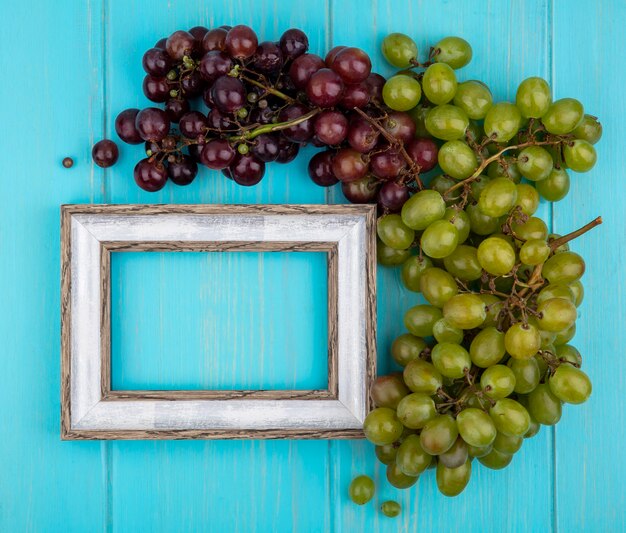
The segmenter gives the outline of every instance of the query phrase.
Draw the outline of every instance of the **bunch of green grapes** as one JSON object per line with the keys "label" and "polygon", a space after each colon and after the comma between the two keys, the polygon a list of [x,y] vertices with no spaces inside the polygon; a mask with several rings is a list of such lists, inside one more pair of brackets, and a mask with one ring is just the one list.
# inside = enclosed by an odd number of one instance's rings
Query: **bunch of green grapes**
{"label": "bunch of green grapes", "polygon": [[447,37],[432,48],[425,64],[418,61],[416,44],[407,35],[391,34],[383,40],[383,54],[391,64],[404,70],[387,80],[382,95],[387,107],[408,112],[417,123],[417,131],[439,140],[438,163],[441,170],[426,187],[422,182],[397,212],[386,211],[378,221],[378,258],[381,265],[401,266],[401,279],[408,290],[421,293],[427,302],[408,309],[403,319],[408,332],[394,340],[390,353],[403,372],[377,378],[370,393],[375,406],[364,422],[365,437],[375,444],[377,458],[387,466],[387,479],[394,487],[409,488],[428,467],[436,467],[437,488],[447,497],[461,493],[469,482],[473,458],[490,469],[506,468],[525,439],[536,435],[542,425],[555,425],[561,417],[563,404],[580,404],[589,398],[593,386],[581,368],[582,356],[570,342],[576,331],[577,308],[583,300],[584,258],[569,249],[568,242],[601,222],[600,218],[567,236],[551,235],[545,222],[534,215],[541,199],[558,202],[570,188],[569,171],[588,172],[596,162],[595,144],[603,133],[597,118],[586,114],[580,101],[570,98],[553,101],[549,83],[538,77],[528,78],[519,85],[515,101],[494,103],[489,87],[477,80],[459,81],[455,71],[468,63],[473,55],[469,43],[457,37]]}

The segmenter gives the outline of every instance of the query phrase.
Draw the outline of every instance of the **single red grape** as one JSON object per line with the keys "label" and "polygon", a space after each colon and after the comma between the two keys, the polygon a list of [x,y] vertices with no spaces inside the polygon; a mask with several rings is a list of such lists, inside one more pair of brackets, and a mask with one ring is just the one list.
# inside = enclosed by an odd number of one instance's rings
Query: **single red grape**
{"label": "single red grape", "polygon": [[396,149],[390,148],[386,150],[372,155],[370,162],[370,167],[373,174],[378,177],[385,180],[397,177],[400,171],[406,166],[406,162]]}
{"label": "single red grape", "polygon": [[342,97],[345,86],[340,76],[330,69],[326,68],[322,68],[313,74],[310,78],[306,88],[306,92],[309,99],[313,104],[323,108],[332,107],[338,104]]}
{"label": "single red grape", "polygon": [[362,153],[367,153],[374,149],[378,142],[380,137],[380,133],[376,128],[362,117],[355,117],[350,123],[347,135],[347,140],[352,148]]}
{"label": "single red grape", "polygon": [[208,31],[205,35],[202,42],[202,49],[204,52],[215,51],[213,50],[221,51],[225,50],[225,41],[228,30],[221,28],[216,28]]}
{"label": "single red grape", "polygon": [[166,102],[165,109],[167,115],[172,123],[178,123],[180,119],[184,114],[188,112],[190,108],[188,100],[184,99],[174,98],[176,99],[171,99]]}
{"label": "single red grape", "polygon": [[382,89],[386,81],[384,77],[379,74],[375,73],[371,73],[365,81],[369,89],[370,100],[375,101],[382,101]]}
{"label": "single red grape", "polygon": [[115,120],[115,129],[117,134],[123,142],[130,144],[140,144],[143,140],[135,124],[136,117],[140,110],[135,108],[130,108],[119,113]]}
{"label": "single red grape", "polygon": [[231,113],[238,110],[246,104],[246,93],[244,85],[239,79],[228,76],[220,76],[214,83],[210,90],[212,100],[217,108],[224,113]]}
{"label": "single red grape", "polygon": [[[311,138],[313,134],[313,119],[309,119],[304,121],[283,130],[282,133],[286,138],[294,142],[304,142]],[[299,102],[283,108],[281,111],[278,118],[279,122],[289,122],[298,118],[304,115],[311,110]]]}
{"label": "single red grape", "polygon": [[265,170],[265,163],[257,159],[254,155],[248,154],[247,155],[237,154],[234,161],[229,168],[233,180],[240,185],[247,186],[251,186],[260,182],[263,177]]}
{"label": "single red grape", "polygon": [[182,95],[187,98],[193,98],[200,95],[204,90],[206,82],[198,72],[199,71],[195,70],[191,72],[184,75],[181,79],[180,85],[182,90]]}
{"label": "single red grape", "polygon": [[304,54],[297,57],[292,63],[289,70],[289,76],[296,88],[301,89],[305,89],[312,75],[325,66],[324,62],[321,57],[314,54]]}
{"label": "single red grape", "polygon": [[207,117],[199,111],[190,111],[181,117],[179,124],[180,133],[185,137],[191,139],[195,139],[204,135],[207,127]]}
{"label": "single red grape", "polygon": [[168,133],[170,128],[170,121],[165,111],[158,108],[154,108],[146,108],[138,112],[136,116],[135,123],[136,128],[141,138],[146,141],[150,140],[159,141],[163,139]]}
{"label": "single red grape", "polygon": [[336,46],[330,50],[327,54],[325,58],[325,64],[329,67],[331,67],[338,53],[347,48],[346,46],[343,46],[339,45],[341,46]]}
{"label": "single red grape", "polygon": [[276,159],[277,162],[283,164],[288,163],[294,159],[295,159],[298,154],[299,150],[299,144],[291,142],[287,138],[280,134],[279,139],[279,151],[278,156]]}
{"label": "single red grape", "polygon": [[142,61],[142,65],[145,71],[152,76],[161,77],[166,75],[171,69],[173,65],[172,59],[163,49],[157,48],[151,48],[145,52]]}
{"label": "single red grape", "polygon": [[118,160],[119,154],[118,147],[113,141],[105,139],[106,140],[101,140],[94,144],[92,151],[92,160],[99,166],[105,168],[112,166]]}
{"label": "single red grape", "polygon": [[382,185],[378,193],[378,205],[383,211],[394,212],[399,212],[404,204],[409,198],[409,190],[407,186],[393,181],[388,181]]}
{"label": "single red grape", "polygon": [[228,74],[233,66],[233,61],[227,54],[221,51],[214,50],[206,53],[199,62],[198,70],[204,79],[210,82],[214,82],[219,77]]}
{"label": "single red grape", "polygon": [[268,162],[275,161],[278,157],[280,148],[277,134],[270,133],[266,133],[260,135],[254,139],[251,151],[258,159],[264,162]]}
{"label": "single red grape", "polygon": [[366,82],[359,82],[359,83],[347,85],[345,88],[343,96],[339,104],[342,107],[346,109],[363,108],[370,102],[370,95],[369,88]]}
{"label": "single red grape", "polygon": [[432,169],[437,165],[438,159],[438,148],[436,144],[432,139],[422,138],[414,138],[405,147],[408,154],[415,163],[419,166],[421,171],[426,172]]}
{"label": "single red grape", "polygon": [[342,148],[337,152],[332,161],[332,170],[334,175],[341,181],[348,182],[357,180],[363,178],[367,173],[369,169],[369,165],[364,159],[361,153],[351,148]]}
{"label": "single red grape", "polygon": [[198,169],[196,162],[189,156],[182,155],[179,160],[169,163],[167,169],[167,173],[172,182],[178,185],[188,185],[195,179]]}
{"label": "single red grape", "polygon": [[170,90],[167,79],[163,77],[156,77],[149,75],[145,75],[143,82],[143,93],[151,101],[159,103],[164,102],[170,97]]}
{"label": "single red grape", "polygon": [[200,155],[200,160],[203,165],[215,170],[221,170],[229,166],[234,160],[236,153],[232,145],[225,139],[215,139],[206,143],[203,148]]}
{"label": "single red grape", "polygon": [[149,192],[155,192],[163,188],[167,182],[168,176],[167,170],[163,164],[155,161],[151,161],[147,158],[139,161],[134,169],[134,177],[135,181],[139,187]]}
{"label": "single red grape", "polygon": [[233,57],[239,59],[246,59],[253,56],[256,51],[258,44],[258,39],[255,33],[250,27],[243,25],[237,25],[230,29],[227,34],[225,40],[225,50]]}
{"label": "single red grape", "polygon": [[174,60],[182,60],[185,55],[191,55],[197,44],[194,36],[187,32],[182,30],[178,30],[168,37],[166,44],[166,51]]}
{"label": "single red grape", "polygon": [[365,80],[369,75],[371,71],[371,61],[368,55],[361,49],[353,47],[348,47],[339,51],[334,57],[331,63],[332,70],[339,74],[345,83],[357,83]]}
{"label": "single red grape", "polygon": [[292,60],[304,54],[308,49],[309,44],[308,39],[305,33],[298,29],[293,28],[284,32],[280,39],[279,44],[280,48],[285,59],[289,59]]}
{"label": "single red grape", "polygon": [[414,139],[416,130],[416,125],[407,113],[394,111],[390,113],[385,121],[384,120],[383,126],[385,130],[402,142],[407,143]]}
{"label": "single red grape", "polygon": [[329,145],[339,145],[346,137],[348,130],[348,120],[342,112],[331,110],[324,110],[315,118],[314,129],[316,138],[322,143]]}
{"label": "single red grape", "polygon": [[283,55],[280,48],[274,43],[270,41],[266,41],[259,44],[253,59],[253,65],[255,69],[263,73],[267,74],[276,72],[280,70],[283,64]]}
{"label": "single red grape", "polygon": [[343,194],[347,200],[354,204],[363,204],[371,202],[376,198],[380,184],[371,176],[367,176],[356,181],[342,182],[341,186]]}
{"label": "single red grape", "polygon": [[332,162],[333,152],[329,150],[327,151],[319,152],[312,157],[308,165],[308,174],[313,182],[320,186],[327,187],[335,184],[339,181],[334,175],[332,171]]}

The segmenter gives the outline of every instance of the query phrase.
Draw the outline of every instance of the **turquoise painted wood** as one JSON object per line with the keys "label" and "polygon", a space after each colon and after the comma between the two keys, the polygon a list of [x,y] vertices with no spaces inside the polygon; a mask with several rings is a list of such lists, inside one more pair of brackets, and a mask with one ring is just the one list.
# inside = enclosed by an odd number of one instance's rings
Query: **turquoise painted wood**
{"label": "turquoise painted wood", "polygon": [[[2,201],[0,215],[0,532],[176,531],[258,532],[449,531],[626,532],[626,465],[620,443],[626,438],[624,347],[626,342],[623,274],[626,233],[623,220],[626,158],[622,145],[626,106],[621,89],[626,81],[626,6],[622,1],[526,0],[471,2],[460,0],[380,0],[373,2],[312,0],[307,2],[237,0],[233,2],[114,0],[55,2],[3,2],[0,42],[4,134],[0,153]],[[59,204],[72,202],[317,203],[342,201],[340,191],[325,191],[308,182],[306,153],[287,166],[272,165],[260,187],[240,189],[217,173],[205,173],[189,188],[168,187],[154,196],[137,190],[130,175],[140,149],[124,146],[119,164],[106,172],[90,164],[90,144],[111,132],[114,115],[122,108],[147,104],[141,94],[141,53],[159,38],[182,26],[250,23],[264,39],[275,39],[288,27],[299,26],[309,34],[312,50],[321,53],[339,43],[359,46],[371,53],[377,69],[389,74],[378,51],[380,40],[390,30],[413,35],[423,51],[443,35],[456,34],[471,40],[476,58],[459,75],[486,81],[499,99],[511,99],[520,80],[538,74],[553,82],[556,97],[577,96],[605,125],[597,166],[590,174],[575,176],[571,194],[560,204],[540,208],[553,230],[564,234],[601,213],[606,224],[573,245],[587,260],[586,293],[576,339],[595,387],[591,400],[583,406],[566,408],[561,423],[527,443],[508,469],[497,473],[476,466],[469,490],[453,500],[438,495],[431,471],[412,490],[401,492],[382,484],[373,502],[362,508],[351,505],[346,494],[351,476],[364,472],[383,480],[384,472],[372,458],[372,446],[363,442],[59,442]],[[242,384],[305,388],[323,385],[325,324],[324,264],[311,254],[294,257],[237,254],[219,258],[191,254],[120,255],[113,260],[114,381],[116,386],[217,388]],[[402,290],[397,272],[379,271],[379,368],[389,370],[388,351],[391,340],[402,331],[401,314],[419,298]],[[388,498],[398,498],[406,509],[398,520],[383,518],[376,506]],[[77,162],[71,170],[62,169],[59,161],[68,154]],[[207,355],[229,349],[219,360]]]}

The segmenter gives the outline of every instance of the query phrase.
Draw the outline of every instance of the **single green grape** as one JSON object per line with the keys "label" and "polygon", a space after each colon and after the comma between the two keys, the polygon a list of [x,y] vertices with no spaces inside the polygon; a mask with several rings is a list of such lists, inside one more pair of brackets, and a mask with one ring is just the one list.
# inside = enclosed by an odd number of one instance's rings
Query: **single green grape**
{"label": "single green grape", "polygon": [[399,447],[396,457],[396,465],[401,472],[406,475],[416,477],[426,470],[432,461],[432,456],[424,451],[420,441],[420,437],[414,433],[405,438]]}
{"label": "single green grape", "polygon": [[349,487],[349,495],[351,500],[358,505],[362,505],[368,502],[374,497],[375,487],[373,480],[368,476],[362,475],[353,479]]}
{"label": "single green grape", "polygon": [[434,137],[446,141],[457,140],[463,137],[469,125],[469,118],[465,112],[460,108],[453,105],[439,105],[429,109],[425,119],[425,127],[428,133]]}
{"label": "single green grape", "polygon": [[478,448],[484,448],[492,444],[497,434],[496,428],[493,421],[490,416],[481,409],[469,407],[462,410],[457,416],[457,424],[459,433],[465,442],[469,445]]}
{"label": "single green grape", "polygon": [[483,324],[483,328],[494,327],[498,325],[498,321],[499,315],[504,305],[504,304],[497,296],[486,293],[482,294],[478,294],[485,304],[486,308],[486,318]]}
{"label": "single green grape", "polygon": [[486,317],[486,312],[484,303],[477,295],[468,293],[454,295],[444,303],[443,310],[443,316],[452,326],[467,330],[479,327],[484,321]]}
{"label": "single green grape", "polygon": [[434,46],[434,61],[441,63],[445,63],[454,69],[458,69],[468,64],[472,58],[472,49],[470,44],[465,40],[459,37],[450,36],[442,39]]}
{"label": "single green grape", "polygon": [[428,137],[429,133],[426,127],[426,118],[429,112],[433,108],[419,105],[412,109],[407,112],[416,127],[416,131],[415,135],[418,137]]}
{"label": "single green grape", "polygon": [[410,256],[410,250],[397,250],[386,245],[379,239],[377,239],[377,262],[384,266],[397,266],[403,264]]}
{"label": "single green grape", "polygon": [[571,291],[574,296],[574,303],[576,307],[580,306],[584,298],[584,288],[580,280],[576,280],[578,281],[572,282],[569,286]]}
{"label": "single green grape", "polygon": [[425,189],[413,195],[403,206],[401,212],[401,216],[402,220],[406,226],[414,230],[423,230],[433,222],[440,219],[444,216],[446,208],[445,202],[442,196],[436,191]]}
{"label": "single green grape", "polygon": [[490,408],[489,413],[498,431],[499,432],[509,436],[523,436],[529,428],[530,422],[530,416],[527,410],[521,404],[514,400],[509,398],[504,398],[498,400],[494,406]]}
{"label": "single green grape", "polygon": [[540,315],[538,318],[539,327],[543,330],[553,332],[558,332],[566,329],[573,325],[577,317],[576,307],[571,300],[562,298],[552,298],[541,302],[537,307],[537,311]]}
{"label": "single green grape", "polygon": [[582,364],[582,357],[578,349],[571,345],[567,344],[563,344],[555,348],[556,356],[562,361],[566,361],[579,368]]}
{"label": "single green grape", "polygon": [[460,140],[452,140],[444,143],[439,150],[438,155],[438,161],[441,168],[444,172],[453,178],[458,180],[462,180],[471,176],[478,166],[478,161],[476,155],[467,143]]}
{"label": "single green grape", "polygon": [[568,174],[565,169],[558,169],[554,168],[546,179],[542,180],[536,184],[537,190],[542,197],[549,201],[555,202],[564,198],[570,190],[570,179]]}
{"label": "single green grape", "polygon": [[526,222],[522,223],[513,222],[511,225],[512,229],[518,237],[522,240],[541,239],[545,240],[548,235],[548,229],[544,221],[537,217],[529,217]]}
{"label": "single green grape", "polygon": [[471,342],[469,351],[472,362],[477,366],[481,368],[487,368],[500,362],[505,354],[505,334],[499,331],[494,326],[489,326],[480,331]]}
{"label": "single green grape", "polygon": [[434,222],[425,229],[421,237],[420,242],[422,250],[427,256],[434,258],[443,258],[451,254],[457,246],[458,242],[458,232],[454,224],[446,220],[441,219]]}
{"label": "single green grape", "polygon": [[566,251],[554,255],[547,260],[542,269],[542,276],[551,283],[556,284],[562,283],[569,284],[580,279],[585,271],[585,263],[581,256],[573,252]]}
{"label": "single green grape", "polygon": [[471,474],[471,460],[468,458],[463,465],[456,468],[449,468],[439,461],[437,464],[436,479],[439,491],[444,495],[449,497],[456,496],[462,492],[469,482]]}
{"label": "single green grape", "polygon": [[519,359],[511,358],[507,363],[507,364],[514,374],[515,382],[514,392],[521,394],[527,394],[536,388],[539,383],[541,375],[540,374],[539,366],[535,358],[525,359]]}
{"label": "single green grape", "polygon": [[433,366],[444,376],[453,379],[462,378],[471,367],[471,360],[468,351],[458,344],[450,343],[438,343],[433,347],[431,355]]}
{"label": "single green grape", "polygon": [[382,90],[382,95],[384,103],[393,110],[400,111],[407,111],[413,108],[419,103],[422,93],[419,82],[414,78],[410,76],[399,74],[388,79],[385,83]]}
{"label": "single green grape", "polygon": [[563,402],[575,404],[579,404],[585,402],[591,394],[592,390],[592,385],[590,380],[586,373],[566,363],[559,366],[549,380],[549,387],[552,393]]}
{"label": "single green grape", "polygon": [[433,327],[433,335],[438,343],[449,343],[460,344],[463,340],[463,330],[450,324],[444,317],[435,323]]}
{"label": "single green grape", "polygon": [[395,444],[389,444],[381,446],[375,446],[375,453],[379,461],[383,464],[387,465],[395,463],[397,452],[397,448]]}
{"label": "single green grape", "polygon": [[452,68],[445,63],[436,63],[430,65],[424,72],[422,80],[422,86],[425,94],[429,101],[436,105],[442,105],[448,103],[454,98],[458,84],[456,76]]}
{"label": "single green grape", "polygon": [[532,417],[541,424],[546,425],[554,425],[560,420],[562,412],[562,404],[560,399],[553,394],[548,384],[540,384],[527,396],[528,409]]}
{"label": "single green grape", "polygon": [[577,172],[587,172],[595,165],[597,158],[596,151],[592,144],[584,140],[576,139],[575,140],[565,144],[563,151],[565,162],[570,169]]}
{"label": "single green grape", "polygon": [[426,423],[437,415],[435,404],[431,397],[423,393],[416,392],[408,395],[403,398],[398,405],[397,412],[397,416],[404,426],[411,429],[422,429]]}
{"label": "single green grape", "polygon": [[387,466],[386,475],[387,479],[392,486],[401,489],[405,489],[410,487],[416,483],[418,479],[418,476],[409,476],[401,472],[397,464],[391,464]]}
{"label": "single green grape", "polygon": [[586,114],[585,114],[580,124],[572,132],[577,139],[583,140],[591,144],[596,144],[600,139],[602,135],[602,126],[596,117]]}
{"label": "single green grape", "polygon": [[504,156],[489,164],[487,168],[487,175],[491,178],[505,177],[516,183],[520,182],[522,177],[518,167],[516,158],[512,156]]}
{"label": "single green grape", "polygon": [[436,393],[438,389],[442,387],[443,381],[442,376],[433,364],[420,359],[409,362],[403,373],[404,380],[409,389],[414,392],[424,393],[431,395]]}
{"label": "single green grape", "polygon": [[382,53],[388,63],[397,68],[403,69],[411,66],[413,61],[418,57],[418,49],[416,43],[407,35],[400,33],[392,33],[385,36],[382,42]]}
{"label": "single green grape", "polygon": [[514,104],[507,102],[501,102],[493,105],[488,111],[485,117],[484,126],[485,134],[497,142],[507,142],[512,139],[520,128],[522,120],[521,114],[519,110]]}
{"label": "single green grape", "polygon": [[567,343],[575,336],[576,332],[576,324],[573,324],[571,327],[564,330],[556,333],[554,340],[554,346],[558,348],[558,347]]}
{"label": "single green grape", "polygon": [[548,110],[552,102],[551,90],[549,84],[543,79],[539,77],[530,77],[521,82],[517,90],[516,99],[516,104],[524,118],[541,118]]}
{"label": "single green grape", "polygon": [[516,185],[517,199],[515,205],[520,207],[523,213],[529,216],[533,215],[538,208],[540,199],[536,188],[528,184],[522,183]]}
{"label": "single green grape", "polygon": [[488,367],[483,373],[480,380],[480,385],[487,396],[493,399],[498,400],[509,396],[514,390],[516,382],[515,373],[507,366],[498,364]]}
{"label": "single green grape", "polygon": [[525,439],[533,437],[539,433],[541,426],[537,421],[532,418],[532,415],[531,417],[531,423],[529,429],[525,434],[524,437]]}
{"label": "single green grape", "polygon": [[534,266],[542,263],[546,261],[550,254],[551,249],[545,240],[541,239],[531,239],[524,242],[519,252],[519,256],[522,263]]}
{"label": "single green grape", "polygon": [[442,269],[434,267],[425,270],[420,277],[420,290],[428,302],[432,305],[440,308],[453,296],[458,293],[458,287],[454,279],[449,273]]}
{"label": "single green grape", "polygon": [[483,191],[487,185],[493,178],[486,175],[480,175],[479,177],[473,180],[470,184],[470,196],[473,200],[478,201]]}
{"label": "single green grape", "polygon": [[537,182],[547,178],[550,174],[554,165],[552,157],[549,152],[540,146],[529,146],[520,151],[517,160],[517,166],[522,176],[531,181]]}
{"label": "single green grape", "polygon": [[575,130],[582,122],[584,115],[584,110],[582,105],[578,100],[570,98],[563,98],[552,103],[541,119],[544,126],[548,132],[557,135],[565,135]]}
{"label": "single green grape", "polygon": [[475,447],[468,444],[468,456],[475,458],[483,457],[490,453],[493,449],[492,445],[487,446],[483,447]]}
{"label": "single green grape", "polygon": [[385,376],[380,376],[375,379],[371,387],[370,394],[374,404],[377,407],[386,407],[396,410],[401,399],[405,397],[410,392],[404,383],[401,377],[397,374],[392,374]]}
{"label": "single green grape", "polygon": [[469,458],[468,447],[460,435],[451,448],[438,456],[437,461],[449,469],[457,468],[463,465]]}
{"label": "single green grape", "polygon": [[468,216],[465,211],[456,209],[452,207],[446,209],[443,220],[447,220],[453,224],[457,230],[458,234],[458,244],[461,244],[466,241],[470,233],[470,221]]}
{"label": "single green grape", "polygon": [[478,247],[477,252],[478,260],[484,270],[493,275],[500,276],[507,274],[511,271],[515,264],[516,260],[515,251],[512,245],[505,240],[498,237],[489,237],[481,242]]}
{"label": "single green grape", "polygon": [[466,82],[459,84],[453,101],[454,105],[462,109],[467,114],[470,119],[479,120],[484,119],[487,112],[493,103],[493,98],[491,92],[487,86],[479,81],[471,80]]}
{"label": "single green grape", "polygon": [[482,272],[482,268],[477,257],[477,248],[467,245],[459,245],[452,253],[443,259],[444,265],[446,270],[455,277],[464,281],[472,281],[480,279]]}
{"label": "single green grape", "polygon": [[535,355],[541,347],[541,338],[538,330],[534,325],[530,324],[525,325],[521,323],[515,323],[507,330],[504,336],[504,342],[506,351],[514,358],[519,359],[529,359]]}
{"label": "single green grape", "polygon": [[491,452],[484,456],[478,458],[479,462],[485,466],[491,469],[496,470],[502,469],[509,465],[512,459],[513,455],[504,453],[499,451],[495,449],[492,449]]}
{"label": "single green grape", "polygon": [[457,424],[454,418],[448,414],[438,415],[426,423],[420,434],[420,442],[425,452],[431,455],[438,455],[445,452],[451,448],[458,436]]}
{"label": "single green grape", "polygon": [[492,448],[502,453],[511,454],[511,455],[517,452],[522,447],[524,437],[520,436],[510,436],[499,433],[495,437]]}
{"label": "single green grape", "polygon": [[478,202],[478,206],[483,213],[492,217],[499,217],[508,213],[515,204],[517,200],[517,185],[507,178],[501,177],[492,180],[485,186],[481,194]]}
{"label": "single green grape", "polygon": [[[458,182],[450,177],[444,174],[440,174],[432,179],[429,186],[431,189],[436,191],[443,196],[448,190]],[[449,205],[456,203],[459,199],[462,191],[457,189],[448,194],[446,197],[446,203]]]}
{"label": "single green grape", "polygon": [[419,358],[421,353],[427,346],[426,342],[421,338],[408,333],[400,336],[395,339],[392,344],[391,351],[392,357],[396,363],[403,367],[413,360]]}
{"label": "single green grape", "polygon": [[488,235],[494,233],[500,229],[500,223],[499,218],[487,216],[479,209],[478,205],[468,205],[465,210],[470,221],[471,231],[479,235]]}
{"label": "single green grape", "polygon": [[561,284],[548,284],[541,290],[537,296],[537,305],[547,300],[554,298],[563,298],[568,300],[574,303],[575,299],[574,295],[569,285]]}
{"label": "single green grape", "polygon": [[412,244],[415,237],[414,230],[408,227],[404,224],[400,215],[394,214],[388,214],[379,218],[377,222],[377,234],[383,243],[392,248],[399,250],[405,250]]}
{"label": "single green grape", "polygon": [[397,517],[401,512],[401,506],[398,502],[389,500],[381,503],[381,512],[386,516],[392,518]]}
{"label": "single green grape", "polygon": [[430,258],[422,256],[412,256],[404,262],[401,272],[401,278],[406,288],[414,292],[420,292],[419,283],[420,277],[423,271],[433,266],[433,264]]}
{"label": "single green grape", "polygon": [[363,428],[366,438],[375,445],[384,445],[393,443],[400,437],[403,431],[403,426],[397,417],[395,411],[389,408],[382,407],[372,410],[366,417],[363,424]]}
{"label": "single green grape", "polygon": [[440,319],[444,317],[440,309],[432,305],[427,305],[421,304],[411,308],[405,313],[404,320],[404,325],[410,333],[418,337],[427,337],[432,336],[434,324]]}

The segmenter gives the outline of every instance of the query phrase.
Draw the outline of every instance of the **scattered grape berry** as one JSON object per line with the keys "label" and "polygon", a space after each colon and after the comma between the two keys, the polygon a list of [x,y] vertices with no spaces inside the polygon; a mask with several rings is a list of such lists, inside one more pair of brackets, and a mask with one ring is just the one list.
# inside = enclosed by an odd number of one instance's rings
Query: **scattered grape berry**
{"label": "scattered grape berry", "polygon": [[70,168],[73,166],[74,162],[72,158],[70,157],[65,157],[62,161],[62,165],[66,168]]}
{"label": "scattered grape berry", "polygon": [[92,152],[92,160],[99,166],[105,168],[112,166],[118,160],[119,154],[118,147],[113,141],[105,139],[97,142],[93,147]]}

